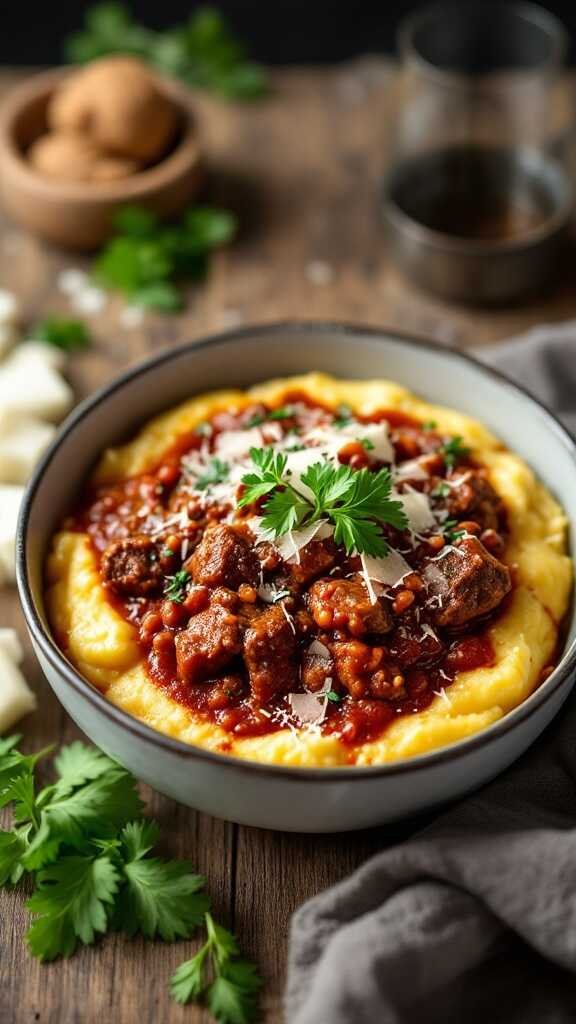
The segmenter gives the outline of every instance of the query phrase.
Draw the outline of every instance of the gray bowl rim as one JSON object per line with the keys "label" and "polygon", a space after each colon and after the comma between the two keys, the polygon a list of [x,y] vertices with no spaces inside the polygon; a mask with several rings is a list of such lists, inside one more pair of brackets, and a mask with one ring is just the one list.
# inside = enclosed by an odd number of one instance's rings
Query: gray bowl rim
{"label": "gray bowl rim", "polygon": [[16,548],[16,572],[18,591],[27,625],[33,639],[50,665],[66,684],[118,726],[150,745],[190,762],[201,761],[251,774],[290,779],[295,781],[338,782],[400,776],[456,761],[462,756],[494,743],[529,718],[549,700],[576,669],[576,637],[550,676],[517,707],[480,732],[450,745],[400,761],[368,766],[342,766],[330,768],[275,765],[247,760],[190,745],[161,733],[114,705],[79,673],[65,657],[43,622],[32,593],[27,566],[28,527],[36,493],[60,445],[83,419],[110,396],[154,368],[199,349],[214,348],[247,339],[265,342],[290,332],[294,334],[314,332],[352,339],[359,337],[370,340],[402,342],[462,362],[510,389],[537,406],[547,421],[549,429],[570,453],[576,472],[576,442],[551,411],[528,391],[492,367],[481,363],[466,352],[441,347],[435,342],[394,329],[378,328],[345,322],[288,320],[245,327],[219,333],[167,349],[142,361],[130,368],[81,402],[65,420],[38,464],[25,490],[18,522]]}

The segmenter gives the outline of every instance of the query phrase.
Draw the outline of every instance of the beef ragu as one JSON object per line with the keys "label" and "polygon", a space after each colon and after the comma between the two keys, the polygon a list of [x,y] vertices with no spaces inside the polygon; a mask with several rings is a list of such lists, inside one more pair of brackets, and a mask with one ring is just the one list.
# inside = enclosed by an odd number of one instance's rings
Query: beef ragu
{"label": "beef ragu", "polygon": [[433,423],[423,424],[394,411],[360,418],[346,408],[330,410],[294,393],[280,409],[253,404],[236,413],[220,412],[168,452],[156,470],[89,493],[69,525],[88,534],[98,556],[101,578],[108,598],[137,629],[151,679],[174,699],[236,736],[262,735],[285,727],[337,734],[351,747],[378,736],[397,716],[418,713],[437,696],[448,702],[455,673],[492,664],[493,654],[485,628],[501,610],[513,583],[505,561],[507,527],[504,507],[481,466],[475,465],[461,439],[441,435]]}

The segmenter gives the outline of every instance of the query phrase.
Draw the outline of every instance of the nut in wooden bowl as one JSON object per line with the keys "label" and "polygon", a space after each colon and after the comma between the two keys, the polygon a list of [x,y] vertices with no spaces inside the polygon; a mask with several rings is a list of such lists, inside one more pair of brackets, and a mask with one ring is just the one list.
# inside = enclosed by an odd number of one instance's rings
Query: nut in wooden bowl
{"label": "nut in wooden bowl", "polygon": [[[0,199],[5,210],[17,223],[48,240],[69,249],[89,250],[100,246],[112,233],[114,217],[119,208],[132,204],[142,206],[163,217],[175,216],[193,199],[201,183],[203,175],[196,122],[190,92],[177,82],[155,76],[156,86],[176,116],[175,134],[164,155],[154,164],[142,167],[132,162],[127,154],[99,154],[82,152],[74,124],[66,133],[53,131],[54,96],[63,94],[67,79],[88,73],[90,67],[80,73],[61,68],[37,75],[12,90],[0,109]],[[53,172],[61,163],[63,156],[68,168],[74,160],[78,180],[65,180]],[[86,168],[87,160],[93,163],[89,174]]]}

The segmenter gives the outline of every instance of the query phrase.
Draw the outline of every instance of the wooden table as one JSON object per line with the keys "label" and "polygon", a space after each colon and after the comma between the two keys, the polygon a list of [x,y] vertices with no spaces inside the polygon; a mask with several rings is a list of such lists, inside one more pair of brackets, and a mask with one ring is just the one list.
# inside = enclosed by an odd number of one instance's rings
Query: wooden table
{"label": "wooden table", "polygon": [[[230,326],[289,318],[334,319],[396,328],[433,337],[441,344],[464,346],[492,342],[537,324],[576,316],[576,291],[570,279],[520,307],[490,312],[453,308],[420,293],[399,277],[387,260],[378,209],[378,183],[387,158],[395,94],[393,69],[382,61],[368,60],[331,69],[277,71],[273,96],[253,106],[227,106],[202,97],[198,101],[211,169],[211,198],[237,210],[243,227],[238,243],[214,259],[207,282],[191,288],[186,312],[172,319],[149,314],[141,327],[126,330],[119,321],[121,305],[115,298],[91,323],[94,347],[72,360],[69,375],[80,398],[147,353]],[[289,916],[304,900],[346,875],[376,849],[402,836],[402,830],[381,829],[361,834],[324,837],[285,835],[235,826],[185,809],[145,788],[150,811],[162,823],[164,854],[189,857],[207,877],[217,914],[237,932],[244,950],[258,961],[266,982],[262,1001],[263,1019],[269,1024],[280,1022]],[[116,1024],[202,1022],[209,1018],[197,1008],[179,1008],[167,998],[167,978],[177,963],[191,954],[193,943],[170,945],[111,937],[65,961],[43,967],[27,955],[22,940],[28,917],[21,894],[0,894],[0,1017],[7,1024],[90,1024],[100,1019]],[[30,323],[49,312],[70,313],[65,300],[54,287],[60,269],[83,264],[76,256],[55,252],[3,222],[0,233],[0,285],[20,295]],[[29,655],[25,669],[39,696],[39,710],[23,723],[27,748],[69,741],[78,734]],[[23,624],[13,591],[0,594],[1,623]],[[7,72],[0,75],[0,93],[23,74]]]}

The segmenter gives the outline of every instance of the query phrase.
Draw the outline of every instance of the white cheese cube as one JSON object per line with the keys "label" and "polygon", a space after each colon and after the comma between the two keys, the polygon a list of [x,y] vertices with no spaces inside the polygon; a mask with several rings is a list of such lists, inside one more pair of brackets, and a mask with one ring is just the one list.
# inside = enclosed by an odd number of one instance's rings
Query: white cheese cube
{"label": "white cheese cube", "polygon": [[14,294],[4,289],[0,289],[0,324],[13,326],[17,324],[20,319],[21,313],[19,301]]}
{"label": "white cheese cube", "polygon": [[0,415],[0,483],[22,484],[27,481],[40,456],[54,436],[56,429],[53,425],[12,412],[1,410]]}
{"label": "white cheese cube", "polygon": [[14,581],[15,577],[15,545],[16,529],[20,505],[24,491],[23,487],[12,485],[0,485],[0,585]]}
{"label": "white cheese cube", "polygon": [[0,648],[0,734],[6,732],[25,714],[35,709],[37,705],[36,698],[23,676],[20,670],[2,648]]}
{"label": "white cheese cube", "polygon": [[16,630],[9,627],[0,627],[0,651],[2,651],[16,664],[20,664],[23,660],[24,654],[20,639]]}
{"label": "white cheese cube", "polygon": [[32,369],[39,364],[57,370],[63,370],[67,362],[66,353],[61,349],[42,341],[38,341],[33,338],[29,338],[19,344],[12,354],[9,362],[10,366],[25,366]]}
{"label": "white cheese cube", "polygon": [[21,414],[57,422],[67,413],[73,403],[73,394],[70,387],[57,371],[41,360],[32,359],[23,362],[11,355],[0,367],[0,408]]}

